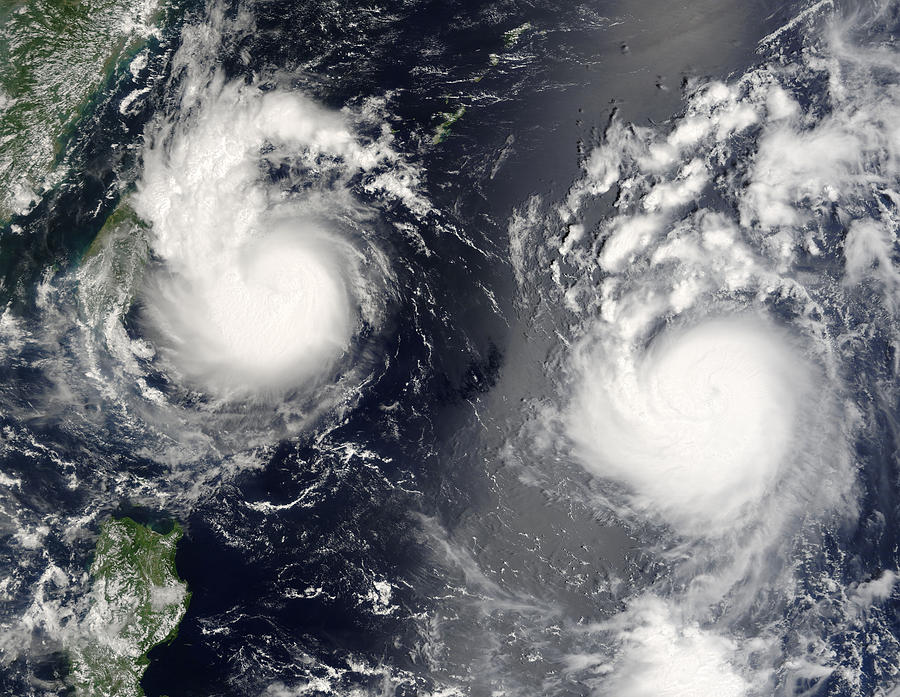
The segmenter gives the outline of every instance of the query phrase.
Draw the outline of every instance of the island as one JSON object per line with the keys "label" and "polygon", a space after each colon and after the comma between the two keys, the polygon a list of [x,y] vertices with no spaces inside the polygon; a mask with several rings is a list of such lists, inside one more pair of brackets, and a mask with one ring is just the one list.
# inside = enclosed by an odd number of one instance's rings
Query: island
{"label": "island", "polygon": [[155,646],[173,640],[190,601],[187,584],[179,578],[175,564],[176,546],[184,531],[176,522],[168,533],[162,534],[127,517],[110,519],[103,524],[90,571],[92,584],[89,609],[83,621],[79,638],[69,647],[70,679],[77,697],[138,697],[143,695],[140,680],[149,662],[146,654]]}
{"label": "island", "polygon": [[[451,134],[451,130],[455,123],[465,114],[467,109],[467,105],[461,105],[453,111],[441,112],[436,115],[442,121],[436,126],[431,142],[436,145],[445,141]],[[531,29],[533,25],[527,22],[515,28],[504,32],[502,36],[504,52],[508,52],[514,48],[523,34]],[[490,67],[496,67],[501,61],[500,54],[490,52],[488,59]],[[486,71],[482,71],[471,80],[477,84],[485,77]],[[453,98],[446,96],[445,101],[449,104]]]}

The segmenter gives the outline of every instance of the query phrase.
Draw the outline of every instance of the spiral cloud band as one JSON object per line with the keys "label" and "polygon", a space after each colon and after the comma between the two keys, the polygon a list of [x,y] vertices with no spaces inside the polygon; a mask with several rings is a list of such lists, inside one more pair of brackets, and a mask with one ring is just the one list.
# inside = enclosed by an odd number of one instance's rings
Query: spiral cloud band
{"label": "spiral cloud band", "polygon": [[223,260],[209,270],[214,276],[198,276],[189,281],[175,278],[166,280],[154,300],[153,322],[164,331],[179,367],[190,377],[203,378],[208,386],[225,388],[225,382],[275,389],[279,382],[310,378],[346,349],[351,339],[355,320],[336,251],[329,248],[318,231],[298,229],[288,233],[271,233],[241,249],[240,258],[226,266]]}
{"label": "spiral cloud band", "polygon": [[[143,298],[152,343],[179,374],[201,389],[222,396],[257,394],[319,381],[347,351],[356,331],[373,313],[365,265],[377,268],[376,254],[359,248],[355,240],[363,235],[346,179],[380,162],[384,154],[378,144],[358,145],[344,116],[318,107],[297,93],[278,90],[266,91],[218,82],[192,120],[160,138],[147,150],[144,176],[134,201],[137,212],[153,226],[153,249],[165,270],[156,274]],[[266,169],[287,172],[287,186],[266,173]]]}
{"label": "spiral cloud band", "polygon": [[[817,3],[805,20],[785,27],[802,48],[748,72],[732,83],[687,84],[685,111],[663,128],[626,124],[613,116],[600,144],[583,161],[583,175],[552,209],[535,196],[510,223],[510,250],[518,280],[531,268],[550,268],[554,288],[547,292],[573,321],[559,385],[569,404],[549,426],[566,434],[575,460],[594,476],[582,495],[622,522],[647,546],[647,586],[624,596],[620,613],[593,628],[591,651],[572,652],[573,670],[596,688],[594,694],[636,697],[651,695],[883,694],[866,681],[886,675],[884,695],[896,688],[896,630],[891,608],[884,623],[869,622],[897,582],[892,566],[855,567],[861,557],[833,553],[829,543],[856,528],[867,502],[861,471],[882,473],[877,447],[871,445],[881,404],[896,407],[897,211],[900,162],[896,125],[900,104],[896,50],[882,32],[896,19],[896,5],[874,3],[870,12],[843,16],[829,3]],[[853,641],[876,625],[878,650],[863,656]],[[875,531],[885,518],[877,508],[864,523]],[[544,302],[544,295],[523,293],[523,301]],[[858,45],[860,31],[871,31],[874,38]]]}
{"label": "spiral cloud band", "polygon": [[591,356],[578,400],[576,436],[585,453],[585,460],[602,476],[612,477],[632,487],[642,505],[662,513],[666,520],[686,528],[719,526],[738,517],[741,509],[760,499],[777,478],[792,439],[795,414],[810,386],[805,368],[779,333],[761,321],[734,318],[708,320],[686,330],[669,330],[657,337],[646,351]]}

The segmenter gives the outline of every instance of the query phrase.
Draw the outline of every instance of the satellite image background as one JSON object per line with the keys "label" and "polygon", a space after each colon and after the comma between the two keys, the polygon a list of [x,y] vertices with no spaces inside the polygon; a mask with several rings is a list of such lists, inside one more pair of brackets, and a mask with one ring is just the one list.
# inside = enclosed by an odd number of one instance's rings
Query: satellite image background
{"label": "satellite image background", "polygon": [[900,695],[897,426],[900,190],[900,6],[892,2],[381,2],[153,2],[11,0],[0,9],[0,293],[0,695],[293,697],[297,695],[590,696]]}

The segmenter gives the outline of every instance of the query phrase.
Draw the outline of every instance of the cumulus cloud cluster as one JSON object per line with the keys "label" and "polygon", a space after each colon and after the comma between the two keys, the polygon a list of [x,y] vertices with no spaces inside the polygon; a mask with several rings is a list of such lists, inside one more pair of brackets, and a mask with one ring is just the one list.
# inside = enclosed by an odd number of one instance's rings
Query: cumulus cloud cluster
{"label": "cumulus cloud cluster", "polygon": [[[667,531],[655,550],[670,567],[663,579],[629,600],[623,613],[596,630],[615,648],[611,657],[576,660],[594,671],[598,693],[618,696],[793,693],[835,675],[849,674],[812,628],[826,621],[810,610],[803,640],[818,648],[787,657],[777,623],[747,632],[761,602],[790,603],[798,583],[794,554],[833,521],[852,519],[856,510],[853,447],[855,415],[844,380],[850,369],[837,347],[848,300],[861,284],[875,290],[888,315],[895,314],[897,295],[900,75],[895,49],[877,39],[892,10],[886,4],[868,17],[816,16],[834,7],[824,4],[787,30],[803,48],[774,58],[734,81],[691,85],[683,114],[665,128],[635,126],[613,117],[601,142],[583,161],[583,174],[552,213],[540,221],[537,201],[513,219],[509,236],[519,278],[524,278],[529,227],[551,231],[548,255],[559,298],[575,321],[562,381],[570,400],[560,419],[579,462],[610,489],[604,503],[640,526],[649,521]],[[592,230],[585,229],[583,211],[599,203],[613,211]],[[840,604],[850,623],[859,612],[852,601]],[[866,603],[884,600],[880,590],[866,596]]]}

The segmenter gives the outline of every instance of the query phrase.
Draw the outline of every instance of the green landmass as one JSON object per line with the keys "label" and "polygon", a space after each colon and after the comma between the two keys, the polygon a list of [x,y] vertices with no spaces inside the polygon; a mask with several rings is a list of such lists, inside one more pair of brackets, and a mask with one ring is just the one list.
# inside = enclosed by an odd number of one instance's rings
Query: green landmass
{"label": "green landmass", "polygon": [[79,272],[79,294],[82,311],[89,324],[96,326],[111,320],[117,322],[130,306],[136,293],[150,254],[149,226],[136,215],[127,198],[123,198],[97,234],[84,256]]}
{"label": "green landmass", "polygon": [[92,581],[91,606],[81,626],[82,631],[69,649],[71,683],[77,697],[139,697],[144,694],[139,682],[149,662],[146,655],[152,647],[173,640],[191,599],[186,584],[178,577],[175,562],[176,545],[184,533],[177,522],[169,533],[163,535],[126,517],[110,519],[103,524],[90,571]]}
{"label": "green landmass", "polygon": [[433,143],[437,144],[443,142],[450,134],[453,124],[461,118],[466,113],[466,106],[460,106],[455,112],[449,113],[443,113],[439,115],[445,119],[437,127],[433,139]]}
{"label": "green landmass", "polygon": [[53,171],[59,164],[64,139],[89,106],[91,98],[108,80],[111,74],[139,51],[160,19],[164,0],[137,2],[130,0],[0,0],[0,224],[12,215],[24,212],[39,195],[42,189],[55,183],[62,173]]}
{"label": "green landmass", "polygon": [[507,50],[515,46],[519,39],[524,33],[533,27],[530,23],[526,22],[521,25],[520,26],[508,31],[503,34],[504,45]]}
{"label": "green landmass", "polygon": [[[462,105],[454,112],[442,112],[436,115],[443,120],[436,127],[432,142],[436,144],[442,143],[450,136],[452,126],[466,113],[466,106]],[[505,51],[512,49],[524,33],[533,27],[528,21],[521,25],[503,33],[502,37]],[[488,58],[489,67],[493,68],[500,64],[501,57],[499,53],[489,53]],[[477,84],[483,79],[488,71],[484,71],[471,80]]]}

